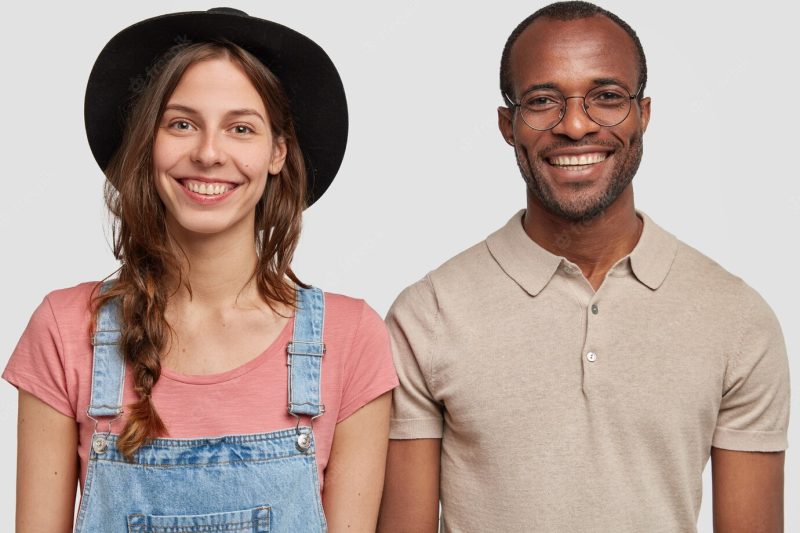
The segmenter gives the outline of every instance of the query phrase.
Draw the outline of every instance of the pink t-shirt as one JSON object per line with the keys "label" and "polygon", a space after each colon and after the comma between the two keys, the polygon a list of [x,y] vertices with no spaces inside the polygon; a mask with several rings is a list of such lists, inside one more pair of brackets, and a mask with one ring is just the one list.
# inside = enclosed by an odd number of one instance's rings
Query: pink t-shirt
{"label": "pink t-shirt", "polygon": [[[165,368],[153,390],[153,400],[171,438],[193,438],[267,432],[294,427],[297,421],[287,413],[287,385],[286,346],[292,335],[294,320],[290,320],[274,342],[262,353],[238,368],[219,374],[195,376],[180,374]],[[79,426],[79,450],[82,486],[86,476],[87,458],[95,423],[85,414],[90,401],[92,359],[90,298],[97,283],[85,283],[75,287],[51,292],[34,313],[3,373],[3,378],[40,399],[64,415],[75,418]],[[330,452],[335,426],[370,401],[397,386],[398,382],[392,361],[388,335],[382,320],[365,302],[340,295],[326,293],[323,338],[327,348],[322,367],[322,400],[327,411],[313,423],[321,487]],[[127,371],[123,405],[134,403],[136,397]],[[111,429],[118,434],[126,422],[124,416]]]}

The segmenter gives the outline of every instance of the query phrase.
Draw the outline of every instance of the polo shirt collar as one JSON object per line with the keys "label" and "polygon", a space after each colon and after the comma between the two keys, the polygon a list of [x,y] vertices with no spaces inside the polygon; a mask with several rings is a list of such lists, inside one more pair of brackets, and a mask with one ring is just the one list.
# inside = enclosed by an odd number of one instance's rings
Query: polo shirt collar
{"label": "polo shirt collar", "polygon": [[531,296],[536,296],[549,282],[561,263],[562,259],[547,251],[532,240],[523,229],[522,218],[525,213],[524,209],[515,214],[506,225],[487,237],[486,241],[489,251],[503,271]]}
{"label": "polo shirt collar", "polygon": [[[487,237],[486,242],[489,252],[503,271],[531,296],[536,296],[544,289],[565,259],[551,253],[540,246],[527,235],[522,225],[524,209],[513,215],[506,225]],[[676,254],[678,245],[677,239],[654,223],[646,214],[637,211],[643,222],[642,234],[635,248],[628,257],[620,261],[621,263],[629,261],[631,270],[639,281],[653,290],[658,289],[668,275]]]}
{"label": "polo shirt collar", "polygon": [[632,270],[639,281],[654,290],[658,289],[667,277],[675,258],[678,247],[678,241],[674,236],[663,229],[654,222],[644,213],[636,211],[643,221],[643,230],[638,243],[629,256]]}

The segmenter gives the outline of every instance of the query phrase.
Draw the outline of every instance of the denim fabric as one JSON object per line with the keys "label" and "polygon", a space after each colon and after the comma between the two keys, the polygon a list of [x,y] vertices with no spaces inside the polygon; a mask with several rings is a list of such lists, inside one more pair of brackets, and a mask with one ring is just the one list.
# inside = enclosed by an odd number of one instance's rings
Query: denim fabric
{"label": "denim fabric", "polygon": [[[116,446],[117,434],[95,432],[75,532],[108,533],[274,532],[325,532],[327,528],[321,502],[313,433],[309,426],[299,426],[268,433],[192,439],[153,439],[139,449],[132,462],[126,461]],[[324,311],[322,290],[298,289],[299,307],[296,314],[294,334],[287,351],[297,347],[305,347],[289,357],[290,387],[294,394],[288,403],[317,407],[306,414],[312,417],[324,413],[319,396],[320,364],[324,347],[321,336]],[[124,365],[116,344],[119,330],[115,305],[101,308],[95,340],[90,416],[101,419],[117,416],[116,409],[121,409],[121,392],[124,381]],[[109,409],[97,415],[96,403]]]}
{"label": "denim fabric", "polygon": [[130,532],[179,532],[234,531],[250,531],[267,533],[270,529],[269,516],[269,507],[260,506],[254,509],[227,513],[218,513],[206,515],[174,516],[166,516],[158,517],[135,514],[129,515],[128,528]]}
{"label": "denim fabric", "polygon": [[[119,301],[115,299],[107,304],[98,315],[96,328],[93,338],[94,353],[93,358],[93,377],[91,393],[91,403],[87,411],[90,417],[97,419],[99,417],[116,417],[122,414],[122,400],[125,365],[121,364],[121,358],[117,348],[120,336],[120,329],[118,324],[119,310]],[[107,288],[109,284],[104,284],[102,291]]]}
{"label": "denim fabric", "polygon": [[291,369],[289,377],[289,412],[294,415],[306,415],[314,417],[324,414],[324,407],[320,402],[320,382],[321,364],[325,351],[325,346],[322,340],[324,309],[324,296],[321,290],[306,290],[298,292],[298,305],[300,309],[295,318],[293,338],[288,347],[288,364]]}

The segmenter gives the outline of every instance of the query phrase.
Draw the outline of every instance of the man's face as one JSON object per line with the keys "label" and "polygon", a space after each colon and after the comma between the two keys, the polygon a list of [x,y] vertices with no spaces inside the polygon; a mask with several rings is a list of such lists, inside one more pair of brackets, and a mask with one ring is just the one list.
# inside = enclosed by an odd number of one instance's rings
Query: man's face
{"label": "man's face", "polygon": [[[642,136],[649,120],[650,99],[634,100],[627,118],[615,127],[603,127],[593,122],[584,112],[581,98],[568,98],[565,116],[558,125],[548,131],[536,131],[526,125],[519,112],[503,107],[499,108],[499,126],[506,141],[514,146],[518,164],[533,200],[555,215],[574,221],[589,220],[606,210],[630,184],[638,168],[642,153]],[[511,50],[510,61],[513,94],[508,96],[516,102],[534,86],[551,86],[567,97],[583,96],[592,89],[613,80],[632,94],[637,93],[639,75],[638,58],[633,41],[624,30],[605,17],[597,16],[573,21],[537,20],[521,34]]]}

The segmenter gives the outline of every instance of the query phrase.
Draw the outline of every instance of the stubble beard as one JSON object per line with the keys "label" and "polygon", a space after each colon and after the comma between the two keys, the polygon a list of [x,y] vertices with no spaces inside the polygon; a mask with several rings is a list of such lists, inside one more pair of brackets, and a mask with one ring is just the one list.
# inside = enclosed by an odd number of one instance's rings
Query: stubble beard
{"label": "stubble beard", "polygon": [[[531,165],[530,157],[526,156],[523,161],[522,154],[517,153],[517,163],[521,174],[530,192],[548,211],[557,216],[573,222],[584,222],[594,219],[605,211],[622,193],[632,181],[639,167],[643,152],[643,133],[638,133],[631,141],[624,158],[617,160],[614,167],[607,185],[600,195],[592,197],[581,195],[581,190],[587,187],[580,184],[576,185],[573,190],[575,194],[572,198],[564,199],[557,198],[542,171],[543,166],[549,164],[544,160],[538,157]],[[624,152],[616,151],[614,156],[620,156]]]}

